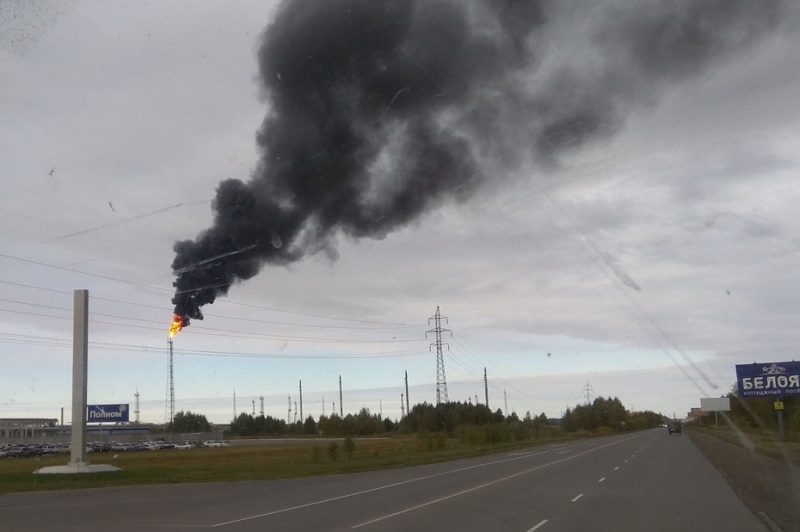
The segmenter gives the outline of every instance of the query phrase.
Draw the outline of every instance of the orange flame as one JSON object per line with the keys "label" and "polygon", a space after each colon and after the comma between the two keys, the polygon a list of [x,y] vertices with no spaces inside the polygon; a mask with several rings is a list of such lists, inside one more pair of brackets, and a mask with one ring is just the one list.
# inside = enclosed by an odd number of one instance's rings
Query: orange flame
{"label": "orange flame", "polygon": [[173,322],[170,327],[169,334],[170,338],[174,337],[177,333],[181,331],[184,325],[184,321],[182,316],[175,314]]}

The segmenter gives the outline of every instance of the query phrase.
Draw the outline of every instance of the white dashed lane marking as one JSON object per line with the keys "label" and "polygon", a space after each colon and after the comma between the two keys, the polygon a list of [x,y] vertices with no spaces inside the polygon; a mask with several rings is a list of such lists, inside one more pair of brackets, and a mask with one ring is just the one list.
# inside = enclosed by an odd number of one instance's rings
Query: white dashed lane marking
{"label": "white dashed lane marking", "polygon": [[533,532],[537,530],[549,521],[546,519],[544,519],[526,532]]}

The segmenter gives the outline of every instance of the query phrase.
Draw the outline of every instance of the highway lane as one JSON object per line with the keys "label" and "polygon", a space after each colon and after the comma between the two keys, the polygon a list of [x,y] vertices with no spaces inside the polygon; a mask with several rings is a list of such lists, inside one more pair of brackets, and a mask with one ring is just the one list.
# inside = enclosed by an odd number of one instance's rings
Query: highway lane
{"label": "highway lane", "polygon": [[[650,532],[684,530],[726,530],[749,531],[766,529],[735,495],[723,477],[702,455],[686,436],[663,434],[645,441],[627,458],[627,462],[617,470],[609,473],[605,482],[587,487],[586,495],[560,522],[564,530],[576,530],[589,528],[593,530],[646,530]],[[595,478],[603,475],[603,471],[596,471]]]}
{"label": "highway lane", "polygon": [[405,469],[307,479],[225,484],[139,487],[66,492],[21,494],[0,497],[0,530],[216,530],[227,532],[262,530],[357,530],[362,531],[437,530],[484,531],[488,529],[548,532],[574,530],[713,530],[761,531],[766,530],[735,496],[721,476],[702,456],[687,437],[667,434],[663,429],[519,451],[475,459]]}

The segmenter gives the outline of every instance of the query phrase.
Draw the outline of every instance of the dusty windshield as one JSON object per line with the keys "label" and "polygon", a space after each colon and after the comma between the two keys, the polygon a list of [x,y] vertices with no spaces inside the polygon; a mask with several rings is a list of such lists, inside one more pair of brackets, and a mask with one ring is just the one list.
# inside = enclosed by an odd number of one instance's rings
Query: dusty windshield
{"label": "dusty windshield", "polygon": [[[0,3],[0,361],[0,445],[41,434],[42,443],[67,443],[72,411],[73,291],[89,291],[88,405],[128,405],[125,426],[152,426],[153,434],[120,438],[147,447],[156,437],[193,449],[190,436],[168,436],[177,418],[220,452],[236,437],[428,434],[426,442],[470,440],[461,422],[511,426],[499,439],[525,440],[535,429],[605,431],[604,436],[652,426],[669,435],[711,422],[741,444],[749,430],[779,430],[773,398],[739,405],[736,365],[791,362],[797,355],[798,185],[800,95],[799,10],[792,2],[593,2],[456,1],[112,2],[11,1]],[[800,428],[787,373],[780,430],[789,443]],[[701,399],[731,397],[731,409],[702,412]],[[457,404],[440,420],[437,405]]]}

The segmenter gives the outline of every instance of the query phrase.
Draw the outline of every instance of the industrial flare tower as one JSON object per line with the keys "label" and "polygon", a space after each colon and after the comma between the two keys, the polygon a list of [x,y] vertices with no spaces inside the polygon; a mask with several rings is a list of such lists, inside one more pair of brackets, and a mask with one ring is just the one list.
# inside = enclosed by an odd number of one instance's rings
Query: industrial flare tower
{"label": "industrial flare tower", "polygon": [[174,386],[173,363],[173,341],[171,337],[168,340],[168,383],[166,413],[166,424],[170,424],[174,421],[175,411],[175,395]]}

